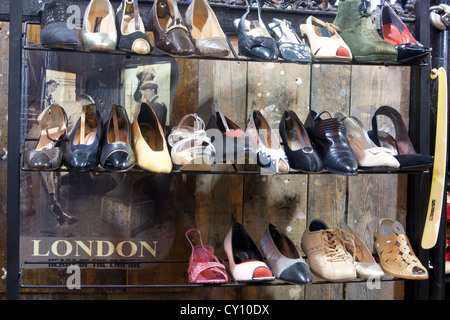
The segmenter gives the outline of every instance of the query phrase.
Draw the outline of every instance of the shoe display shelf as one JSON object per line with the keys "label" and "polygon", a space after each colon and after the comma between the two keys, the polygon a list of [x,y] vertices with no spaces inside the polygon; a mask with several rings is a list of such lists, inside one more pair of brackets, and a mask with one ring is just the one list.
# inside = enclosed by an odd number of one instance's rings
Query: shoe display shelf
{"label": "shoe display shelf", "polygon": [[[29,28],[39,23],[26,20],[22,33],[12,29],[22,24],[22,0],[19,4],[15,2],[11,9],[10,62],[10,85],[13,89],[9,97],[9,122],[8,193],[8,299],[19,299],[21,289],[65,289],[67,285],[41,284],[27,283],[26,271],[29,265],[49,265],[48,261],[19,261],[20,211],[20,180],[21,172],[29,172],[22,156],[23,143],[34,143],[38,139],[23,138],[21,126],[24,120],[17,106],[22,104],[24,91],[22,87],[23,51],[43,51],[66,52],[75,55],[98,55],[102,59],[107,56],[120,56],[120,59],[138,59],[143,62],[147,59],[168,59],[167,55],[154,48],[152,52],[145,56],[118,51],[96,52],[80,49],[47,49],[27,39]],[[428,145],[432,135],[430,125],[422,119],[430,119],[430,111],[423,107],[429,101],[429,85],[427,81],[429,65],[425,62],[408,64],[395,62],[384,62],[368,64],[382,68],[393,66],[406,66],[411,68],[410,132],[412,140],[420,142],[420,152],[426,153],[430,152]],[[430,184],[429,170],[359,170],[358,173],[363,175],[392,174],[396,175],[403,174],[408,176],[407,225],[407,231],[415,246],[420,240],[424,209],[427,203],[426,192]],[[439,287],[443,280],[439,274],[435,275],[436,268],[431,268],[429,286],[420,286],[415,281],[405,281],[405,296],[412,298],[426,298],[434,295],[439,296]],[[184,180],[186,175],[261,175],[257,167],[249,169],[234,165],[226,170],[200,171],[189,171],[171,170],[174,175],[182,174]],[[103,288],[107,289],[122,288],[166,288],[203,287],[203,284],[173,284],[169,283],[151,284],[142,283],[140,284],[109,284],[101,285],[93,284],[81,285],[81,288]],[[252,60],[238,55],[231,42],[232,56],[224,58],[198,57],[190,57],[176,58],[178,62],[185,60],[203,60],[245,62],[251,62]],[[292,285],[278,280],[266,283],[241,283],[231,279],[228,283],[223,284],[205,285],[217,287],[265,286]],[[187,270],[189,260],[164,260],[138,261],[143,264],[184,264]],[[330,64],[346,66],[348,62],[314,62],[309,65],[310,71],[317,66]],[[417,8],[416,15],[424,15],[427,6],[420,3]],[[428,260],[428,253],[421,250],[418,255],[421,260]],[[146,172],[142,169],[136,168],[127,172],[138,175]],[[280,60],[272,63],[285,65],[288,69],[291,62]],[[330,284],[330,281],[312,281],[312,285]],[[96,175],[107,171],[100,168],[90,171]],[[395,278],[383,278],[382,281],[392,281],[405,280]],[[284,176],[307,175],[299,171]],[[365,282],[365,279],[358,279],[347,282],[352,283]],[[420,26],[420,32],[429,32],[426,27]],[[331,175],[329,172],[308,175]],[[63,166],[58,172],[69,172]],[[119,263],[135,263],[130,260],[125,262],[117,261]],[[353,65],[367,65],[363,63],[354,63]],[[171,127],[167,125],[166,132],[170,131]],[[227,260],[220,260],[227,266]],[[443,246],[440,240],[437,246]],[[301,16],[306,19],[307,15]]]}

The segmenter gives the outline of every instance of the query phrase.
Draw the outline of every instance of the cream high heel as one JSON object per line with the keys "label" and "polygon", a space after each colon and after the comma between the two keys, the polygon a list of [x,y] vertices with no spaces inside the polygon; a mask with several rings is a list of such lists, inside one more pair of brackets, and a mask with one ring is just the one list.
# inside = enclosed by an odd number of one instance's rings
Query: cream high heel
{"label": "cream high heel", "polygon": [[134,152],[136,156],[136,164],[143,169],[147,171],[159,173],[170,173],[172,169],[172,163],[164,134],[164,131],[153,110],[148,104],[142,103],[139,108],[133,121],[132,127],[133,145]]}
{"label": "cream high heel", "polygon": [[322,61],[352,61],[352,55],[350,49],[340,36],[338,33],[339,29],[337,26],[318,19],[313,16],[309,16],[306,21],[306,24],[300,24],[300,30],[302,35],[307,37],[312,52],[313,60]]}

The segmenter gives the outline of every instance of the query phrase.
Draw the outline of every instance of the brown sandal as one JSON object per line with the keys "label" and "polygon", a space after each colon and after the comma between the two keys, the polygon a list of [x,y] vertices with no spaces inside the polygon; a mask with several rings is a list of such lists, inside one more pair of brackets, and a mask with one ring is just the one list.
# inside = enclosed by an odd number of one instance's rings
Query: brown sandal
{"label": "brown sandal", "polygon": [[428,278],[428,273],[426,269],[415,255],[412,249],[403,227],[399,222],[389,219],[380,220],[378,228],[375,232],[375,245],[380,261],[381,266],[386,273],[399,278],[419,280]]}

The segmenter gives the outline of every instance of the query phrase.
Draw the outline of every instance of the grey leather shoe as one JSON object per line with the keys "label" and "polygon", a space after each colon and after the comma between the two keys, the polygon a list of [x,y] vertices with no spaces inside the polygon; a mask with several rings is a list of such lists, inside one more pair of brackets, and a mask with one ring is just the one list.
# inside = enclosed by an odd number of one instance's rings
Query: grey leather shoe
{"label": "grey leather shoe", "polygon": [[266,259],[267,263],[274,274],[276,278],[290,283],[299,284],[304,284],[312,282],[312,277],[308,266],[302,257],[299,250],[291,240],[278,228],[271,224],[269,224],[260,242],[261,249]]}

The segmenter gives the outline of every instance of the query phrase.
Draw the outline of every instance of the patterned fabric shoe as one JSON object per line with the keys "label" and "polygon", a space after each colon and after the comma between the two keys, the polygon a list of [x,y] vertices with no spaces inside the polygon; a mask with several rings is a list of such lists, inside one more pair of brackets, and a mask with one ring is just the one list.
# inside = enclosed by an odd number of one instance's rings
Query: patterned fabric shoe
{"label": "patterned fabric shoe", "polygon": [[67,4],[60,1],[56,1],[45,4],[39,11],[41,23],[40,41],[43,47],[50,48],[60,48],[71,49],[78,48],[80,44],[76,27],[68,21],[67,12]]}

